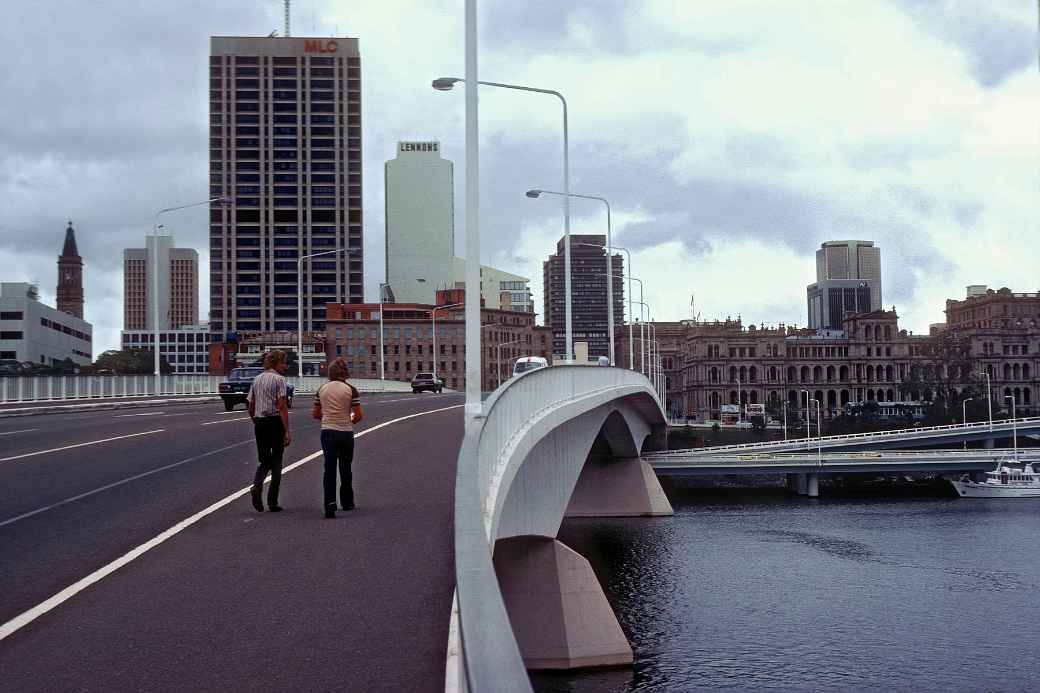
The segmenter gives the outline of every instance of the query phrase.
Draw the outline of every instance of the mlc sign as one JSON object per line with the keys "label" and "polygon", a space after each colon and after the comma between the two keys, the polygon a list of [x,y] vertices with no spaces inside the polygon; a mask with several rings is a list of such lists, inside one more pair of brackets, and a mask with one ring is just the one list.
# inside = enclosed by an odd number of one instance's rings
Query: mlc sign
{"label": "mlc sign", "polygon": [[315,40],[305,40],[304,45],[304,49],[306,53],[335,53],[338,49],[338,45],[336,41],[332,40],[325,41]]}

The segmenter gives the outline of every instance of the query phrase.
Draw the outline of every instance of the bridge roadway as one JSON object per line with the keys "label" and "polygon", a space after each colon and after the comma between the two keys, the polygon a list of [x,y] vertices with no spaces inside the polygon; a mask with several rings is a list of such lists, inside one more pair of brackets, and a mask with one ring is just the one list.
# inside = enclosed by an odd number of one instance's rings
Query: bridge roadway
{"label": "bridge roadway", "polygon": [[[993,469],[999,460],[1011,454],[1011,449],[894,451],[860,452],[829,452],[818,456],[816,452],[784,453],[763,453],[709,457],[703,455],[683,457],[672,454],[651,453],[642,455],[642,459],[650,464],[658,475],[695,475],[829,472],[834,473],[877,472],[883,473],[917,471],[946,472],[967,472]],[[1020,452],[1020,459],[1030,462],[1040,462],[1040,450],[1027,449]]]}
{"label": "bridge roadway", "polygon": [[[354,467],[358,509],[325,521],[322,514],[318,423],[309,418],[310,397],[300,396],[291,414],[295,439],[286,453],[286,466],[317,457],[284,474],[279,514],[255,512],[244,494],[214,509],[213,505],[248,487],[256,464],[250,422],[241,408],[226,414],[219,402],[163,408],[0,418],[0,665],[4,690],[264,690],[443,691],[448,620],[454,587],[452,518],[456,460],[463,430],[460,394],[384,394],[366,395]],[[82,581],[207,508],[212,511],[89,585]],[[64,600],[72,585],[84,588]]]}
{"label": "bridge roadway", "polygon": [[1019,437],[1040,435],[1040,417],[1019,418],[1016,422],[1005,420],[927,427],[918,427],[877,432],[792,439],[783,441],[767,441],[677,450],[661,453],[683,457],[703,456],[714,457],[725,454],[737,454],[787,452],[820,447],[833,450],[874,450],[943,445],[947,446],[972,441],[1002,439],[1010,439],[1016,427]]}

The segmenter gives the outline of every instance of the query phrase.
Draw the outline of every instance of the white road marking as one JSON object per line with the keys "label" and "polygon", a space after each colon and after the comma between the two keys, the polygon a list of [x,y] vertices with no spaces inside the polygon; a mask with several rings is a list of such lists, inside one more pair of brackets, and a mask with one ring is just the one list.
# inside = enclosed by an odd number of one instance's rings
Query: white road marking
{"label": "white road marking", "polygon": [[205,422],[200,425],[204,426],[216,424],[220,424],[229,422],[249,420],[249,417],[239,417],[241,418],[219,420],[215,421]]}
{"label": "white road marking", "polygon": [[47,511],[128,483],[195,461],[247,444],[255,443],[255,439],[250,438],[205,453],[138,474],[77,495],[5,520],[0,521],[0,528]]}
{"label": "white road marking", "polygon": [[66,446],[2,458],[0,458],[0,462],[6,462],[56,452],[87,446],[99,444],[113,441],[163,432],[166,429],[157,429],[155,430],[130,434],[92,441],[84,442]]}
{"label": "white road marking", "polygon": [[141,413],[129,414],[115,415],[115,418],[138,417],[155,416],[160,415],[164,415],[166,412],[153,412]]}
{"label": "white road marking", "polygon": [[31,429],[24,429],[4,432],[0,433],[0,436],[17,434],[22,433],[30,432],[40,430],[36,428]]}
{"label": "white road marking", "polygon": [[[15,617],[0,626],[0,642],[38,618],[64,603],[80,592],[103,579],[112,573],[211,514],[250,492],[250,485],[231,494],[184,520],[104,566],[98,569],[49,598]],[[356,433],[355,439],[385,427],[402,421],[426,415],[464,407],[460,404],[399,417]],[[322,451],[319,450],[284,468],[283,475],[322,455]]]}

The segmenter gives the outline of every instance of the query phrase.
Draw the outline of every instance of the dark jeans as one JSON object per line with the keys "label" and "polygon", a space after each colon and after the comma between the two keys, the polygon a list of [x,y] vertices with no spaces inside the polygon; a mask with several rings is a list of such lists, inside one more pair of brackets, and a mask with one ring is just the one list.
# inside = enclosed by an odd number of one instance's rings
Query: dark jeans
{"label": "dark jeans", "polygon": [[324,473],[323,477],[324,503],[326,508],[336,505],[336,486],[337,464],[341,483],[340,492],[340,503],[342,508],[347,509],[354,507],[354,496],[352,486],[352,473],[351,468],[354,449],[354,433],[350,431],[338,431],[324,428],[321,432],[321,443],[324,456]]}
{"label": "dark jeans", "polygon": [[254,485],[261,486],[268,473],[272,474],[268,493],[268,506],[277,506],[280,483],[284,445],[284,435],[285,431],[280,416],[272,417],[259,417],[255,419],[254,428],[258,452],[258,466],[254,480]]}

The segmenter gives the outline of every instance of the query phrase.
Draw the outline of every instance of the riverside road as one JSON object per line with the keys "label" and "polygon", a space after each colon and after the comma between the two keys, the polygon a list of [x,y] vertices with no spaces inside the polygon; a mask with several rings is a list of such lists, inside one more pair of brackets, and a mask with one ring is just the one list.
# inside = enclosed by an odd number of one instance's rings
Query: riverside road
{"label": "riverside road", "polygon": [[256,458],[250,421],[242,408],[226,413],[220,403],[0,418],[0,664],[4,690],[443,690],[447,629],[453,589],[452,507],[456,458],[463,431],[462,395],[386,393],[365,395],[353,470],[358,509],[328,521],[322,516],[319,424],[309,417],[311,397],[299,396],[290,415],[294,440],[285,455],[285,472],[278,514],[254,512],[247,494],[231,498],[250,485]]}

